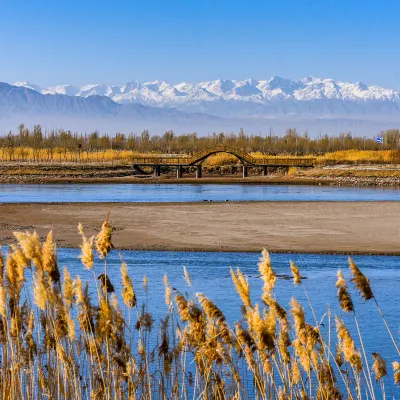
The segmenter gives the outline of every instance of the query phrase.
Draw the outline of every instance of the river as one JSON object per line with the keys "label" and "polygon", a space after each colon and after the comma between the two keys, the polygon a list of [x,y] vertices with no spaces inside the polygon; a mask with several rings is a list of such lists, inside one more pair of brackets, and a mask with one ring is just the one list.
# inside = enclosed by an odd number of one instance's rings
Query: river
{"label": "river", "polygon": [[[191,295],[196,292],[201,292],[210,297],[221,309],[231,323],[241,319],[241,302],[230,277],[230,267],[241,269],[250,282],[252,301],[260,303],[262,283],[259,274],[257,264],[260,256],[254,253],[201,252],[114,251],[110,253],[107,264],[108,274],[117,291],[121,291],[120,262],[120,254],[127,263],[130,276],[133,280],[139,304],[147,301],[156,322],[168,312],[164,300],[163,275],[167,274],[172,287],[183,293],[187,292]],[[342,269],[346,278],[350,278],[347,257],[339,255],[295,254],[271,254],[273,267],[277,275],[290,275],[290,259],[299,266],[303,277],[303,284],[310,298],[323,334],[327,335],[329,327],[327,312],[329,308],[333,314],[342,315],[352,332],[356,343],[359,345],[353,323],[353,318],[342,313],[337,302],[336,275],[338,269]],[[384,313],[397,341],[399,341],[400,323],[398,316],[400,300],[400,256],[355,256],[355,261],[362,271],[370,278],[372,289]],[[352,290],[352,295],[365,343],[367,353],[377,352],[387,359],[388,364],[396,359],[396,352],[373,301],[365,302]],[[292,280],[281,278],[276,283],[276,295],[279,302],[289,311],[289,300],[294,296],[305,306],[308,322],[315,324],[302,287],[294,287]],[[94,289],[92,272],[85,271],[78,259],[79,251],[75,249],[60,249],[59,254],[60,265],[68,265],[72,276],[81,275]],[[185,265],[191,277],[192,288],[188,287],[183,278],[183,269]],[[146,296],[141,284],[146,274],[149,281],[149,295]],[[98,259],[96,266],[97,274],[101,274],[102,264]],[[331,322],[331,334],[335,336],[334,317]]]}
{"label": "river", "polygon": [[2,184],[0,188],[0,203],[37,202],[183,202],[222,201],[396,201],[400,200],[400,188],[372,187],[348,187],[326,186],[294,185],[227,184],[41,184]]}

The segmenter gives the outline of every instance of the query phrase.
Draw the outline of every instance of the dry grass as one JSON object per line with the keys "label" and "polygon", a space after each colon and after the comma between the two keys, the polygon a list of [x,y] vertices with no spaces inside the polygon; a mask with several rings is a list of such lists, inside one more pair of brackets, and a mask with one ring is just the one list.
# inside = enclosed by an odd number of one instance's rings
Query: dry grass
{"label": "dry grass", "polygon": [[239,161],[236,157],[230,154],[226,153],[217,153],[207,158],[204,163],[205,166],[213,166],[232,165],[236,165]]}
{"label": "dry grass", "polygon": [[[79,163],[83,164],[98,163],[126,165],[130,164],[135,157],[154,157],[159,155],[152,153],[143,153],[127,150],[116,150],[110,149],[99,151],[72,151],[64,148],[44,149],[37,149],[26,147],[16,147],[14,148],[4,147],[0,149],[0,160],[4,162],[10,161],[19,162],[54,163]],[[318,163],[323,165],[342,164],[381,164],[400,163],[400,151],[396,150],[343,150],[341,151],[329,152],[317,157]],[[234,165],[238,163],[238,159],[233,155],[226,153],[218,153],[211,156],[205,160],[204,165],[212,167],[213,166]],[[255,158],[261,158],[271,156],[270,154],[264,154],[260,152],[251,152],[250,155]],[[279,158],[294,157],[290,154],[281,154],[278,156],[273,156]],[[305,156],[315,156],[314,154],[302,155]]]}
{"label": "dry grass", "polygon": [[143,157],[152,155],[150,154],[143,154],[127,150],[117,150],[109,149],[101,151],[73,151],[62,148],[55,148],[51,149],[47,148],[41,149],[35,149],[27,147],[4,148],[4,147],[0,149],[0,160],[3,161],[32,162],[53,163],[99,163],[120,164],[124,165],[130,163],[134,157]]}
{"label": "dry grass", "polygon": [[[0,259],[0,350],[2,365],[0,372],[0,392],[3,399],[28,399],[41,398],[64,399],[149,399],[153,398],[174,399],[237,399],[253,397],[261,399],[307,399],[376,398],[385,393],[384,383],[390,381],[385,361],[377,352],[370,356],[365,353],[360,332],[361,350],[357,347],[343,319],[336,317],[338,348],[334,350],[321,332],[319,322],[306,316],[303,305],[293,298],[288,311],[275,296],[276,277],[268,253],[264,250],[258,267],[264,284],[260,303],[251,302],[249,282],[239,269],[230,273],[243,304],[243,318],[233,326],[229,325],[224,314],[212,300],[192,289],[189,271],[183,270],[191,297],[170,287],[167,276],[163,277],[168,314],[157,325],[149,311],[146,299],[137,299],[134,286],[141,284],[130,279],[126,264],[121,260],[122,296],[124,305],[119,305],[114,286],[107,274],[107,255],[112,250],[111,236],[113,230],[107,217],[98,235],[86,238],[82,225],[78,229],[82,237],[82,265],[92,273],[97,288],[93,296],[78,275],[74,280],[66,267],[61,280],[58,264],[56,247],[51,232],[43,243],[36,233],[15,233],[18,244],[9,249],[4,261]],[[350,266],[357,289],[366,301],[376,301],[368,280],[350,259]],[[338,274],[338,296],[341,307],[357,322],[351,296],[343,275]],[[295,284],[304,288],[299,269],[292,263]],[[94,262],[95,250],[104,261],[101,267]],[[394,380],[398,382],[399,368],[396,362]],[[32,276],[32,287],[26,281],[27,275]],[[143,285],[147,297],[148,286],[146,278]],[[250,388],[245,382],[249,377],[253,383]],[[397,346],[384,319],[396,350]],[[328,312],[329,326],[334,318]],[[151,339],[152,335],[158,338],[155,344]]]}
{"label": "dry grass", "polygon": [[343,163],[354,164],[385,164],[398,163],[400,162],[399,151],[395,150],[375,150],[377,151],[369,150],[344,150],[342,151],[331,152],[318,157],[318,162],[324,164],[330,163],[339,164]]}
{"label": "dry grass", "polygon": [[299,171],[300,170],[296,167],[289,167],[287,174],[287,175],[292,176],[296,175]]}
{"label": "dry grass", "polygon": [[296,176],[308,177],[317,178],[400,178],[400,168],[386,168],[388,169],[361,168],[357,169],[349,167],[341,167],[339,166],[330,168],[329,167],[309,169],[310,170],[289,170],[289,175]]}

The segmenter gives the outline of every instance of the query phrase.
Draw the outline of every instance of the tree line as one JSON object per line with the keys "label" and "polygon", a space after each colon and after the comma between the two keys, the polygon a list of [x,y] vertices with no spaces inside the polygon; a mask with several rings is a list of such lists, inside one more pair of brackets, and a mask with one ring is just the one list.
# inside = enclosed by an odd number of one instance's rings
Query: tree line
{"label": "tree line", "polygon": [[261,135],[248,134],[242,129],[237,133],[215,133],[205,136],[201,136],[194,132],[186,134],[176,134],[172,131],[167,131],[162,134],[151,134],[147,129],[139,134],[126,134],[118,132],[113,135],[101,134],[97,131],[89,133],[80,133],[68,131],[62,129],[56,130],[44,131],[39,124],[30,129],[21,124],[16,131],[10,131],[7,135],[0,137],[0,148],[7,148],[9,154],[13,149],[30,148],[34,153],[46,150],[52,159],[56,153],[65,152],[74,152],[78,154],[85,152],[100,152],[110,150],[127,150],[137,153],[191,154],[213,146],[224,145],[238,148],[247,152],[259,152],[272,155],[288,154],[300,156],[310,154],[318,155],[341,150],[395,150],[400,149],[400,129],[383,130],[378,136],[382,138],[382,143],[378,143],[375,136],[368,138],[346,133],[335,135],[320,134],[316,137],[312,137],[306,132],[300,133],[294,128],[287,129],[284,135],[280,136],[271,134]]}

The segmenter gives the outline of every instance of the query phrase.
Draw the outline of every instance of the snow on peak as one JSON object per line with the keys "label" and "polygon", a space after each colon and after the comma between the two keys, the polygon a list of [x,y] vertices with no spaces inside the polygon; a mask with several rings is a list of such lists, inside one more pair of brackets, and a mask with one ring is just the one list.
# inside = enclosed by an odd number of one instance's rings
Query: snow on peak
{"label": "snow on peak", "polygon": [[119,103],[137,103],[147,105],[167,107],[186,107],[200,111],[207,105],[220,100],[224,103],[232,104],[239,102],[243,106],[253,104],[263,104],[268,105],[272,102],[306,102],[314,100],[325,101],[333,100],[351,102],[379,101],[400,102],[400,93],[393,90],[371,85],[367,85],[361,82],[344,82],[329,78],[325,79],[309,76],[299,80],[292,80],[275,75],[267,80],[246,79],[242,80],[232,80],[220,79],[195,83],[182,82],[175,85],[163,80],[157,80],[149,82],[130,81],[120,85],[98,84],[88,84],[78,88],[71,85],[59,85],[43,88],[25,81],[17,82],[13,85],[26,87],[37,91],[43,94],[62,94],[72,96],[88,97],[93,95],[106,96]]}
{"label": "snow on peak", "polygon": [[54,95],[55,94],[59,94],[71,96],[75,96],[79,91],[79,89],[69,84],[64,84],[66,85],[58,85],[45,88],[44,87],[41,91],[42,94],[50,94]]}
{"label": "snow on peak", "polygon": [[33,84],[28,81],[19,81],[12,84],[14,86],[20,87],[24,87],[38,92],[41,92],[41,88],[38,86]]}

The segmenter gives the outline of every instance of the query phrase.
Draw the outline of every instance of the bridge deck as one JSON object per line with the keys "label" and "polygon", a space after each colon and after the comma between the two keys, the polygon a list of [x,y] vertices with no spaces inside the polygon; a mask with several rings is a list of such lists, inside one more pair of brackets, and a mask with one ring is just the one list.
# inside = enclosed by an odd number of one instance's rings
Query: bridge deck
{"label": "bridge deck", "polygon": [[[316,158],[310,158],[290,157],[286,158],[278,157],[267,157],[263,158],[254,158],[254,161],[245,163],[249,166],[261,166],[259,167],[268,166],[274,167],[285,166],[313,167],[316,161]],[[192,157],[173,158],[159,157],[155,156],[151,157],[134,158],[132,162],[134,165],[145,166],[189,166],[193,166],[199,163],[204,160],[199,160],[197,163],[192,161]]]}
{"label": "bridge deck", "polygon": [[151,166],[157,168],[163,166],[173,166],[178,167],[178,173],[181,174],[181,167],[197,166],[201,169],[201,165],[204,160],[210,156],[217,153],[223,152],[231,154],[236,157],[241,161],[244,167],[288,167],[292,166],[299,167],[313,167],[317,159],[310,157],[255,157],[239,149],[226,146],[215,146],[215,147],[205,149],[191,156],[173,157],[158,156],[134,158],[132,162],[135,167]]}

